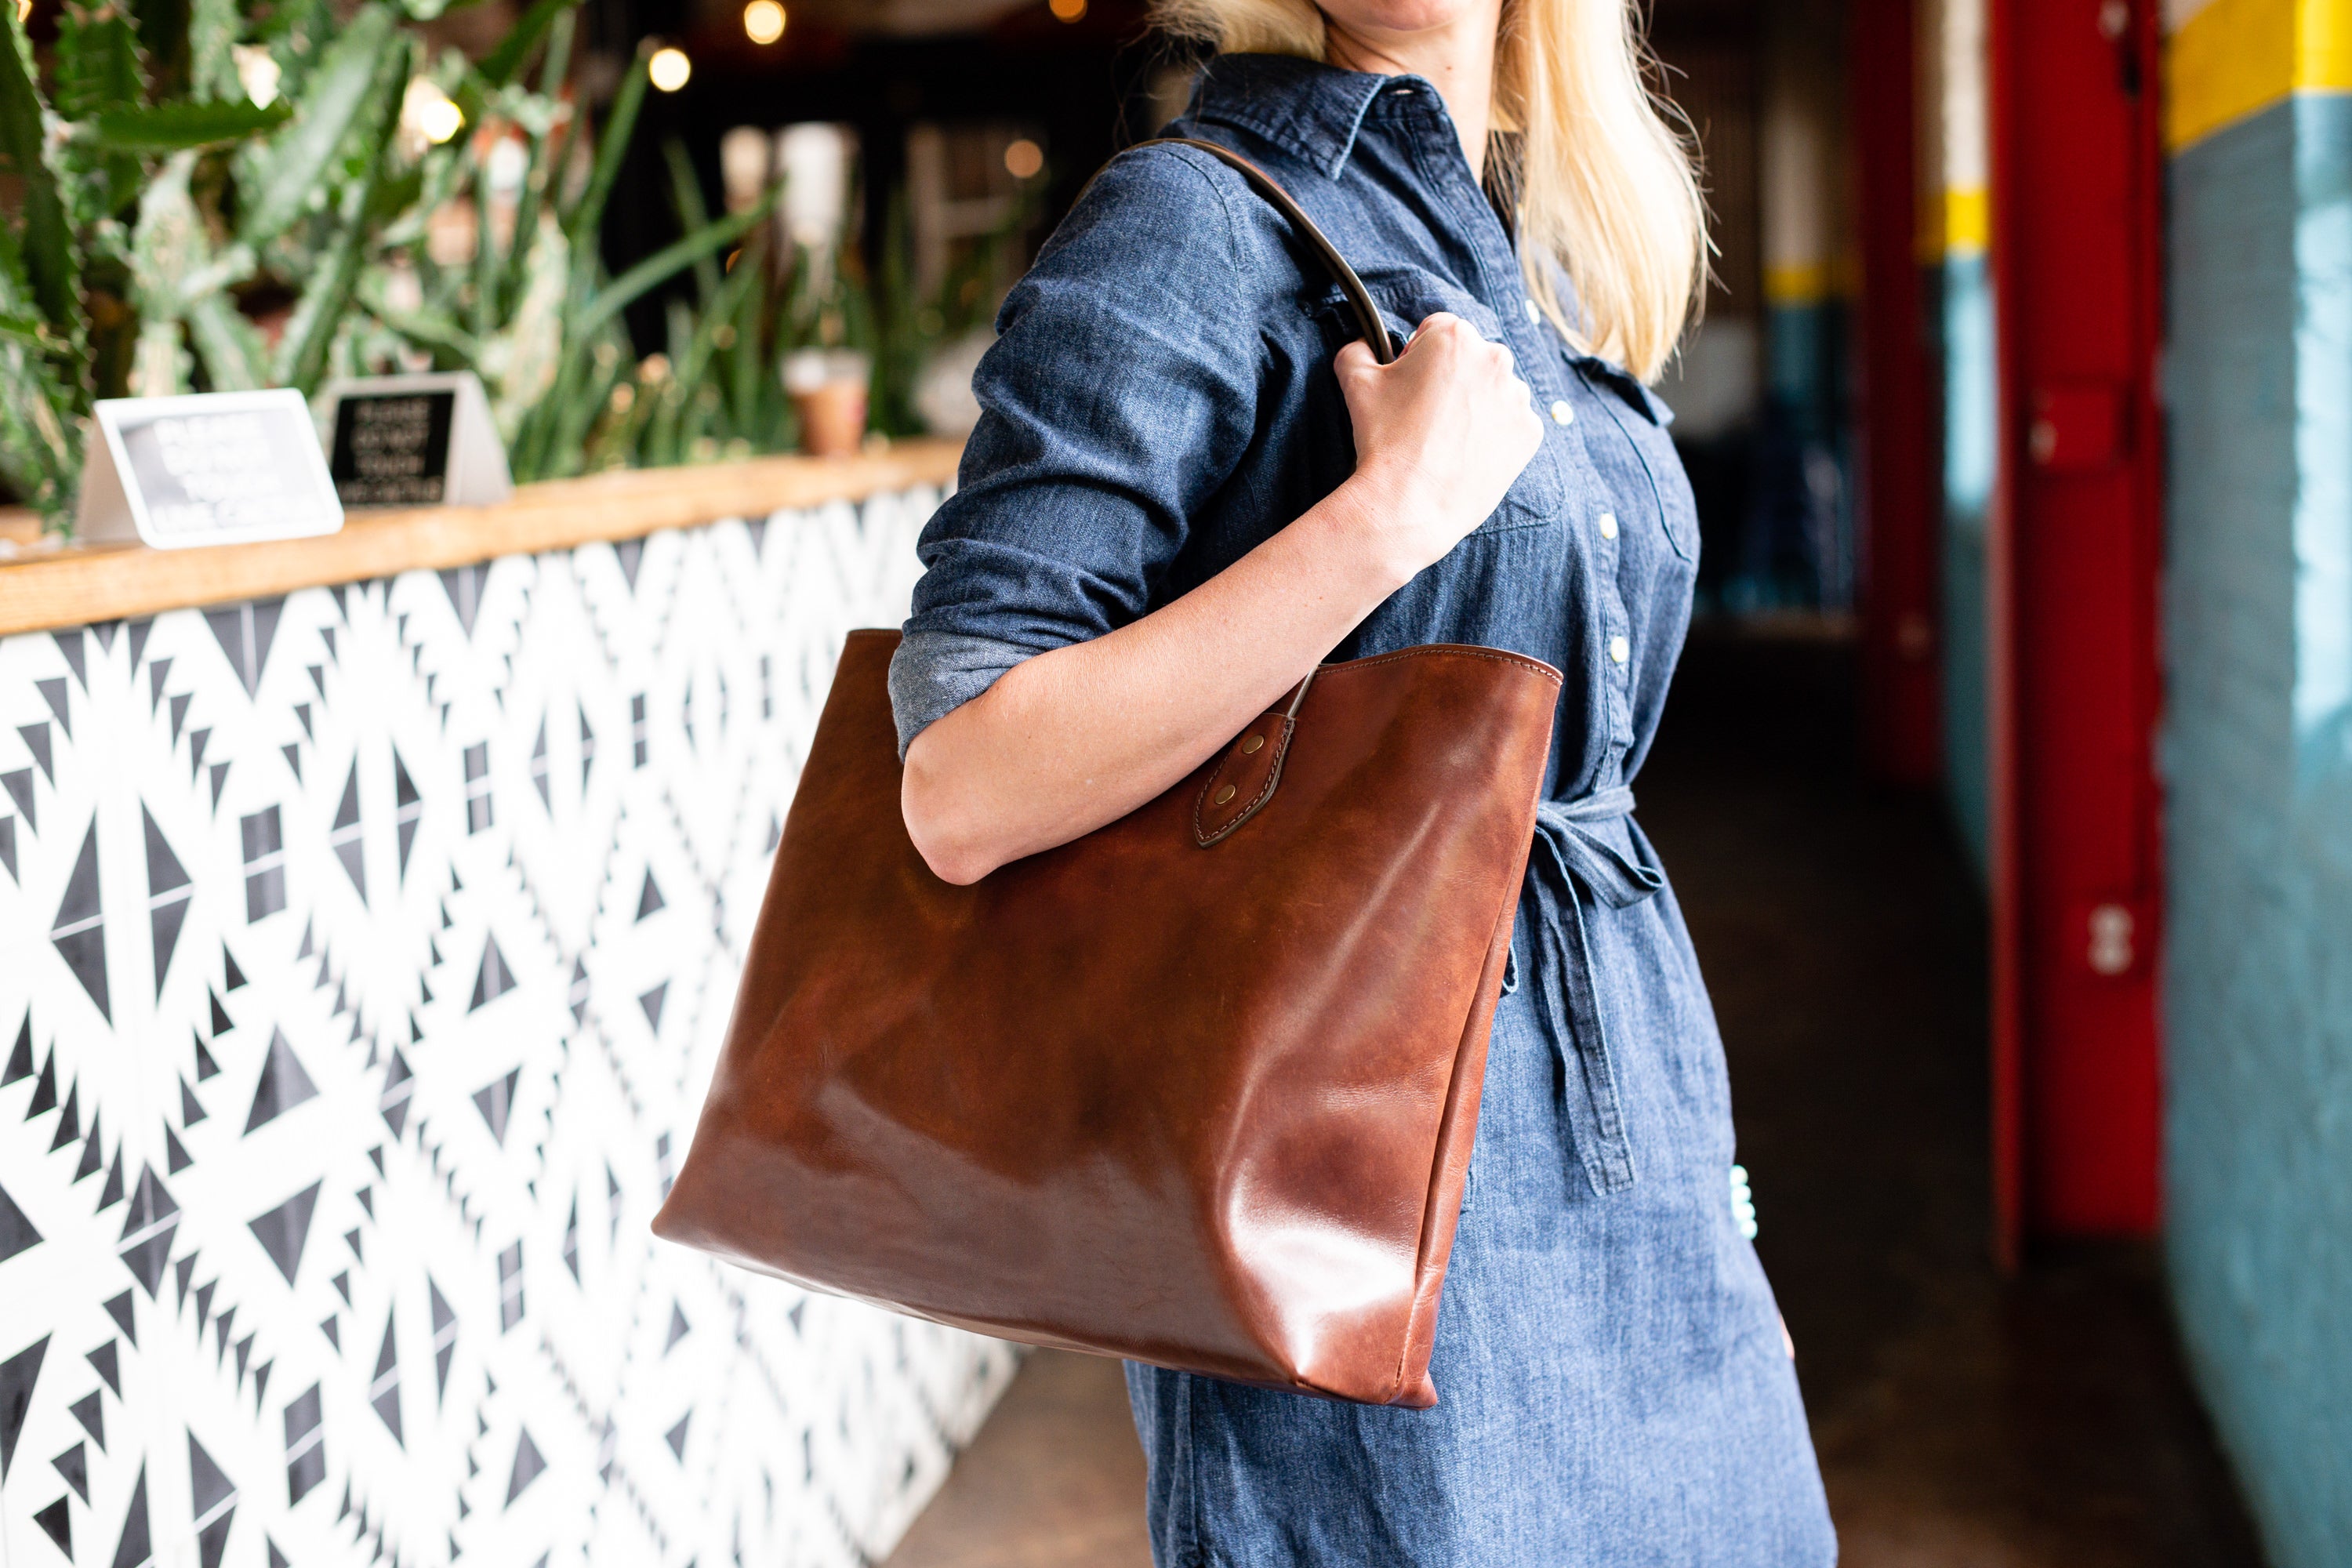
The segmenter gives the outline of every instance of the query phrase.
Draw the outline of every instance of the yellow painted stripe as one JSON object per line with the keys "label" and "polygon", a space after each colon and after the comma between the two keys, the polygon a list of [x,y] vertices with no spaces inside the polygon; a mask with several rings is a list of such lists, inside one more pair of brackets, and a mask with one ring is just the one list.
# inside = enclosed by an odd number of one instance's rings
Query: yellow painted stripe
{"label": "yellow painted stripe", "polygon": [[1920,203],[1920,225],[1916,242],[1916,257],[1922,264],[1933,265],[1949,257],[1980,257],[1989,248],[1990,221],[1988,194],[1982,186],[1950,187],[1934,194]]}
{"label": "yellow painted stripe", "polygon": [[2166,139],[2170,149],[2177,151],[2299,92],[2352,91],[2352,0],[2213,0],[2181,26],[2168,42],[2166,64]]}
{"label": "yellow painted stripe", "polygon": [[2297,91],[2352,90],[2352,0],[2305,0],[2298,20]]}
{"label": "yellow painted stripe", "polygon": [[1766,300],[1769,305],[1802,305],[1819,303],[1830,293],[1831,269],[1826,262],[1774,263],[1765,268],[1763,282]]}
{"label": "yellow painted stripe", "polygon": [[1990,246],[1990,210],[1988,194],[1983,187],[1959,187],[1943,192],[1944,252],[1948,255],[1982,255]]}

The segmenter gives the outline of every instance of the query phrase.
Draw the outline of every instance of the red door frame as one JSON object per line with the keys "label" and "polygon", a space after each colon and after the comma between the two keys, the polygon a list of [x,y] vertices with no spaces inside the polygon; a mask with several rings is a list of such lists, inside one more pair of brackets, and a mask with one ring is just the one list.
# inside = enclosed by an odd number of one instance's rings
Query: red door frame
{"label": "red door frame", "polygon": [[2157,0],[1990,0],[1989,18],[1993,280],[1999,320],[2000,457],[1990,528],[1989,626],[1992,804],[1994,1167],[1998,1248],[2010,1262],[2031,1235],[2147,1235],[2159,1221],[2161,1121],[2157,972],[2161,908],[2160,805],[2152,753],[2161,700],[2157,616],[2162,513],[2161,426],[2155,381],[2161,335],[2161,184]]}
{"label": "red door frame", "polygon": [[1943,763],[1938,546],[1941,511],[1939,391],[1927,338],[1931,326],[1917,247],[1919,228],[1919,91],[1916,0],[1851,0],[1848,38],[1848,77],[1857,172],[1861,279],[1858,416],[1864,574],[1861,607],[1864,747],[1873,776],[1895,784],[1926,786],[1940,781]]}

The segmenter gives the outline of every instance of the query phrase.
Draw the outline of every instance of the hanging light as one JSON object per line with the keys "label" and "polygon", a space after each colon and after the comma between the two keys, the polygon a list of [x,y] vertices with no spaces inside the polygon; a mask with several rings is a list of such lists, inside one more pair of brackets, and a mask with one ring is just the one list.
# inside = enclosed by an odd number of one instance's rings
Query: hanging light
{"label": "hanging light", "polygon": [[667,93],[675,93],[686,86],[692,73],[691,61],[684,51],[673,46],[666,46],[653,52],[647,62],[648,78],[653,88]]}
{"label": "hanging light", "polygon": [[1044,160],[1042,150],[1034,141],[1023,137],[1006,146],[1003,155],[1003,163],[1008,173],[1017,179],[1031,179],[1042,170]]}
{"label": "hanging light", "polygon": [[436,83],[424,78],[415,78],[406,86],[401,115],[403,127],[436,146],[448,142],[464,125],[463,111]]}
{"label": "hanging light", "polygon": [[1087,9],[1087,0],[1049,0],[1049,11],[1058,20],[1066,24],[1078,22],[1086,16]]}
{"label": "hanging light", "polygon": [[741,19],[745,34],[754,44],[764,46],[774,44],[783,36],[787,23],[786,8],[777,0],[750,0],[743,8]]}

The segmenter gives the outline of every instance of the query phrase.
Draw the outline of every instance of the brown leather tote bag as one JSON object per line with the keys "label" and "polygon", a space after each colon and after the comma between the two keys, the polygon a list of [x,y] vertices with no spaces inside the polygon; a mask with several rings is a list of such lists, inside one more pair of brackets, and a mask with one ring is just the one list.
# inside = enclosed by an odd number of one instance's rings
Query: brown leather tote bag
{"label": "brown leather tote bag", "polygon": [[[719,1063],[687,1162],[654,1225],[656,1234],[802,1285],[995,1335],[1371,1404],[1434,1405],[1427,1363],[1476,1121],[1487,1043],[1531,836],[1561,677],[1547,664],[1495,649],[1438,645],[1325,666],[1190,777],[1125,818],[960,888],[931,874],[906,831],[887,673],[898,634],[866,630],[848,637],[780,844]],[[1380,353],[1387,336],[1354,274],[1265,175],[1242,165],[1333,268]]]}

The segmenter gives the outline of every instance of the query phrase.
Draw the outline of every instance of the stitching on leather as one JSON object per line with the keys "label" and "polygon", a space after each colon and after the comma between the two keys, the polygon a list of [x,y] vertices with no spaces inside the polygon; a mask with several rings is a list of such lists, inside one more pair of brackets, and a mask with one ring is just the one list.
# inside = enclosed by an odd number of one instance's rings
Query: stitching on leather
{"label": "stitching on leather", "polygon": [[1356,659],[1324,664],[1318,670],[1318,679],[1411,658],[1473,658],[1517,665],[1546,676],[1557,685],[1564,679],[1560,672],[1542,661],[1503,650],[1453,645],[1427,645]]}
{"label": "stitching on leather", "polygon": [[1230,743],[1226,752],[1220,757],[1218,764],[1197,795],[1192,815],[1192,824],[1197,844],[1204,848],[1213,841],[1205,836],[1202,819],[1207,799],[1223,775],[1233,756]]}
{"label": "stitching on leather", "polygon": [[1197,843],[1202,849],[1213,847],[1233,833],[1271,797],[1279,783],[1287,748],[1296,727],[1295,720],[1280,720],[1281,729],[1265,784],[1258,793],[1229,823],[1213,834],[1206,833],[1201,821],[1203,805],[1218,780],[1224,776],[1224,766],[1234,755],[1229,745],[1226,757],[1196,798],[1192,819]]}

